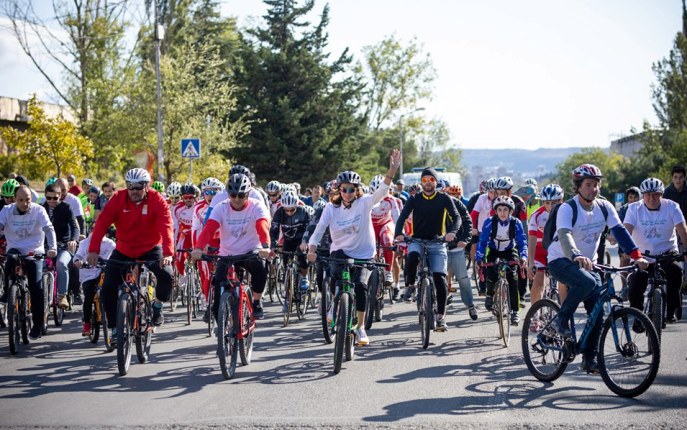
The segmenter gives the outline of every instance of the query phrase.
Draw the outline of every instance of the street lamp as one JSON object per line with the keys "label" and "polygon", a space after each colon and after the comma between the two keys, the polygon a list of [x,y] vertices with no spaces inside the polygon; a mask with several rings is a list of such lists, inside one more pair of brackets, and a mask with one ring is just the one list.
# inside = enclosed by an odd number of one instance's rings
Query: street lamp
{"label": "street lamp", "polygon": [[407,116],[419,111],[424,111],[425,109],[424,107],[420,107],[408,112],[404,113],[399,116],[399,150],[401,158],[400,170],[399,174],[399,178],[402,178],[403,172],[403,131],[402,120],[404,116]]}

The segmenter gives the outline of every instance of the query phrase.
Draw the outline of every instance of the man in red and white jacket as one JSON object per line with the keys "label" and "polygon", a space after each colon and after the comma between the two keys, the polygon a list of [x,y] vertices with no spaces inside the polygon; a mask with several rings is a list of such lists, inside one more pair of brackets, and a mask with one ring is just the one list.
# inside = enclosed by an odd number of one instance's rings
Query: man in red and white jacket
{"label": "man in red and white jacket", "polygon": [[[193,217],[191,230],[193,247],[197,242],[202,230],[206,212],[210,203],[216,194],[224,189],[222,182],[215,178],[210,177],[201,182],[202,199],[193,206]],[[200,276],[201,288],[207,303],[211,276],[214,269],[214,264],[206,261],[198,261],[197,265]],[[220,241],[219,236],[219,231],[210,239],[209,246],[215,248],[219,248]],[[204,320],[209,317],[208,311],[205,312]]]}
{"label": "man in red and white jacket", "polygon": [[[391,194],[387,194],[379,203],[372,208],[371,215],[376,242],[382,246],[387,247],[393,246],[394,239],[393,235],[395,228],[395,223],[401,211],[396,198]],[[385,276],[384,282],[387,286],[392,284],[393,281],[391,269],[394,265],[394,252],[389,249],[382,250],[385,263],[389,266],[384,271]],[[370,190],[373,194],[383,181],[384,175],[377,175],[370,182]]]}
{"label": "man in red and white jacket", "polygon": [[[172,207],[172,216],[174,225],[175,241],[176,250],[183,249],[188,249],[192,247],[192,225],[194,212],[193,207],[196,202],[196,197],[195,193],[196,189],[191,183],[187,183],[181,186],[181,201]],[[181,276],[185,276],[185,267],[186,253],[176,251],[175,264],[177,271]]]}

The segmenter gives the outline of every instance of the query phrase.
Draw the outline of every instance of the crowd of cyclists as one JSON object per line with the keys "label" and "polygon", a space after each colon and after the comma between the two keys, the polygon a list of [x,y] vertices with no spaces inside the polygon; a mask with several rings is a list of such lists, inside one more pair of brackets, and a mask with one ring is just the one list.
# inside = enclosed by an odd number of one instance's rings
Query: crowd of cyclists
{"label": "crowd of cyclists", "polygon": [[[431,166],[422,171],[419,183],[406,186],[402,180],[392,183],[402,159],[397,149],[389,157],[389,170],[364,182],[358,173],[348,170],[307,190],[304,196],[298,183],[283,184],[271,177],[262,189],[248,167],[236,164],[229,170],[227,181],[209,177],[198,185],[153,181],[149,172],[135,167],[124,175],[125,188],[118,190],[115,182],[105,182],[98,188],[89,178],[77,185],[75,176],[48,179],[40,197],[20,175],[2,183],[0,209],[1,254],[42,255],[55,261],[60,308],[71,307],[68,292],[72,291],[76,302],[83,291],[83,335],[90,333],[90,310],[101,269],[96,268],[100,260],[135,261],[160,261],[149,267],[156,280],[152,324],[163,325],[163,304],[172,298],[173,286],[185,283],[186,260],[192,258],[198,269],[203,298],[207,301],[211,287],[216,299],[228,267],[202,260],[203,255],[237,256],[255,251],[260,258],[236,263],[249,273],[254,318],[263,319],[262,297],[268,277],[266,262],[281,252],[295,253],[299,270],[298,288],[303,291],[310,289],[308,274],[310,264],[317,264],[316,281],[321,292],[324,276],[338,277],[340,262],[325,268],[318,257],[329,256],[338,259],[372,260],[379,251],[386,267],[382,282],[400,299],[415,301],[418,266],[428,263],[437,297],[435,331],[447,331],[446,308],[452,292],[457,290],[471,320],[479,319],[467,266],[474,260],[475,270],[483,273],[476,287],[487,311],[494,310],[493,289],[499,275],[490,263],[501,258],[518,264],[506,274],[511,306],[510,323],[518,326],[528,286],[531,304],[541,299],[546,276],[557,279],[561,298],[560,318],[554,322],[557,333],[570,337],[569,320],[582,302],[589,313],[596,300],[603,280],[592,265],[600,258],[608,231],[618,245],[622,264],[633,262],[641,269],[629,276],[627,296],[632,307],[642,309],[649,262],[643,254],[679,253],[687,241],[685,167],[675,166],[668,188],[659,178],[648,178],[626,192],[629,203],[618,210],[599,194],[603,173],[593,164],[582,164],[571,173],[575,196],[565,201],[563,187],[550,183],[540,189],[533,178],[525,182],[536,194],[526,201],[514,193],[514,181],[508,176],[481,181],[479,192],[464,197],[461,185],[447,183]],[[41,277],[44,261],[26,260],[33,323],[29,337],[34,340],[46,334]],[[675,323],[682,315],[683,265],[676,261],[662,264],[667,280],[667,323]],[[352,270],[357,318],[355,333],[357,345],[364,346],[371,342],[364,328],[369,271],[362,267]],[[115,331],[117,290],[123,275],[121,267],[105,265],[102,296],[109,329]],[[596,358],[598,343],[594,338],[583,353],[583,368],[591,373],[598,373]],[[9,274],[14,273],[15,259],[6,259],[0,302],[6,303]],[[427,261],[423,261],[418,243],[409,242],[407,238],[444,240],[429,245]],[[204,319],[217,318],[218,300],[207,304]],[[591,333],[598,338],[602,328],[599,323]],[[320,309],[330,321],[332,309]],[[548,224],[553,224],[551,237],[546,238]]]}

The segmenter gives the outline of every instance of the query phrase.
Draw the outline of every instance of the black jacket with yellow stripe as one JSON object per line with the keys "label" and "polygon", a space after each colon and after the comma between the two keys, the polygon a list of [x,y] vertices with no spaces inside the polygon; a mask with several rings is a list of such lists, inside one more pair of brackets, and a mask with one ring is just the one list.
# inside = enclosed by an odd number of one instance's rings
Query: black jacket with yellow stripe
{"label": "black jacket with yellow stripe", "polygon": [[405,205],[396,223],[395,236],[400,236],[403,232],[403,227],[408,216],[413,212],[412,223],[412,231],[411,235],[415,238],[423,239],[427,240],[450,233],[457,234],[461,224],[461,217],[450,196],[436,192],[432,195],[428,196],[423,192],[419,192],[409,199]]}

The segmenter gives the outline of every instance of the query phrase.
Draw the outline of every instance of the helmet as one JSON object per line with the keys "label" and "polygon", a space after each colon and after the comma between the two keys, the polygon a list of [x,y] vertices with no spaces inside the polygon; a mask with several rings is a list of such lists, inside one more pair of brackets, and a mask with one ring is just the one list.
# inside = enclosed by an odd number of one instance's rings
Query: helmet
{"label": "helmet", "polygon": [[180,186],[180,193],[182,196],[187,195],[196,195],[196,188],[194,184],[190,183],[186,183]]}
{"label": "helmet", "polygon": [[664,186],[663,182],[659,179],[655,178],[646,178],[640,185],[640,189],[641,193],[664,193]]}
{"label": "helmet", "polygon": [[537,185],[538,185],[536,180],[532,178],[529,178],[525,180],[525,184],[528,185],[534,186],[536,189]]}
{"label": "helmet", "polygon": [[376,191],[384,180],[384,176],[382,175],[376,175],[370,182],[369,187],[372,192]]}
{"label": "helmet", "polygon": [[370,188],[368,186],[364,185],[362,185],[362,188],[363,194],[370,194]]}
{"label": "helmet", "polygon": [[564,197],[564,193],[562,188],[557,184],[547,184],[542,190],[540,194],[540,199],[543,201],[551,201],[560,200]]}
{"label": "helmet", "polygon": [[149,183],[151,180],[150,174],[147,170],[139,168],[133,168],[126,173],[125,178],[126,183]]}
{"label": "helmet", "polygon": [[201,189],[204,190],[207,188],[216,188],[221,189],[224,187],[220,180],[219,179],[212,177],[207,177],[201,184]]}
{"label": "helmet", "polygon": [[326,183],[325,188],[326,193],[332,193],[335,189],[335,184],[332,182],[334,181],[330,181]]}
{"label": "helmet", "polygon": [[[57,182],[58,178],[56,177],[50,177],[46,182],[46,187],[52,185],[53,185]],[[19,184],[18,181],[17,183]]]}
{"label": "helmet", "polygon": [[108,227],[106,234],[109,239],[115,240],[116,238],[116,234],[117,230],[115,226],[114,225],[110,225],[112,226]]}
{"label": "helmet", "polygon": [[580,181],[586,178],[601,179],[603,176],[599,168],[594,165],[590,164],[583,164],[578,167],[574,169],[572,173],[572,177],[573,181]]}
{"label": "helmet", "polygon": [[274,180],[268,182],[264,190],[268,193],[277,193],[281,191],[281,185],[278,181]]}
{"label": "helmet", "polygon": [[295,194],[289,193],[285,193],[281,196],[280,200],[281,206],[287,208],[291,208],[296,207],[297,204],[299,199],[297,198]]}
{"label": "helmet", "polygon": [[353,171],[345,171],[338,174],[336,180],[337,185],[340,185],[344,183],[349,183],[355,185],[361,185],[361,179],[359,174]]}
{"label": "helmet", "polygon": [[482,193],[486,191],[486,188],[487,180],[481,180],[479,184],[479,192]]}
{"label": "helmet", "polygon": [[161,193],[165,191],[165,187],[163,183],[160,181],[154,181],[151,186],[151,188],[152,188],[158,192]]}
{"label": "helmet", "polygon": [[322,209],[326,206],[326,201],[322,199],[320,199],[313,203],[313,209],[317,210]]}
{"label": "helmet", "polygon": [[437,190],[442,190],[449,187],[449,182],[444,179],[439,179],[437,182]]}
{"label": "helmet", "polygon": [[311,217],[314,215],[315,211],[316,210],[312,207],[307,205],[304,208],[305,210],[309,215]]}
{"label": "helmet", "polygon": [[19,182],[14,179],[8,179],[8,180],[4,182],[1,188],[1,193],[2,197],[14,197],[16,189],[20,186]]}
{"label": "helmet", "polygon": [[495,184],[497,180],[497,178],[488,178],[485,185],[485,191],[491,191],[495,190]]}
{"label": "helmet", "polygon": [[[234,175],[235,174],[242,174],[248,176],[250,175],[250,169],[245,166],[237,164],[238,165],[235,165],[230,169],[229,174],[230,177]],[[249,179],[250,181],[250,176]]]}
{"label": "helmet", "polygon": [[503,205],[509,207],[511,211],[513,211],[515,207],[515,205],[513,201],[510,197],[506,196],[500,196],[495,199],[493,203],[493,209],[496,210],[498,206]]}
{"label": "helmet", "polygon": [[251,189],[251,183],[249,177],[246,175],[238,173],[231,175],[226,185],[226,191],[230,194],[248,193]]}
{"label": "helmet", "polygon": [[494,183],[494,189],[497,190],[508,190],[512,189],[514,184],[513,183],[512,179],[509,177],[505,176],[497,179]]}
{"label": "helmet", "polygon": [[456,195],[461,193],[462,192],[462,188],[460,186],[456,185],[451,185],[453,186],[449,186],[447,192],[451,195]]}
{"label": "helmet", "polygon": [[178,182],[173,182],[168,185],[166,192],[169,197],[180,197],[181,195],[181,184]]}
{"label": "helmet", "polygon": [[101,193],[101,189],[96,186],[91,186],[88,191],[90,193],[94,193],[98,195],[102,194]]}
{"label": "helmet", "polygon": [[422,187],[420,183],[416,183],[411,186],[411,190],[415,190],[415,192],[420,192],[422,191]]}
{"label": "helmet", "polygon": [[301,189],[301,187],[300,183],[296,182],[293,182],[291,185],[298,191],[302,190]]}
{"label": "helmet", "polygon": [[86,178],[82,180],[82,184],[84,184],[89,187],[94,185],[94,184],[93,180]]}
{"label": "helmet", "polygon": [[287,193],[297,194],[297,190],[295,188],[292,184],[283,184],[282,191],[282,192]]}
{"label": "helmet", "polygon": [[641,193],[642,194],[639,188],[635,186],[632,186],[626,190],[626,194],[634,193],[641,197]]}

